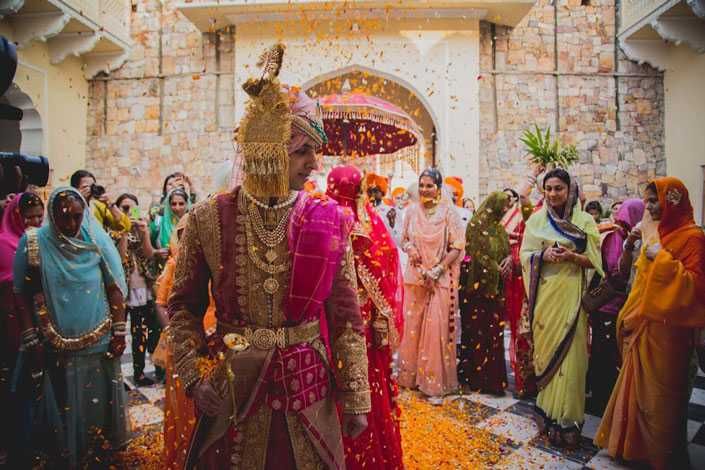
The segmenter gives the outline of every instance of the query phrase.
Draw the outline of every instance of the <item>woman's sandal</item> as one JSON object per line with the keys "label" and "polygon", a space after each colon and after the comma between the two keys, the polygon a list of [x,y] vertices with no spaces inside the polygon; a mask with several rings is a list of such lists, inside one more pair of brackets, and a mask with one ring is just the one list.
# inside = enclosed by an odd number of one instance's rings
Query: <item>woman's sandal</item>
{"label": "woman's sandal", "polygon": [[555,425],[551,425],[548,430],[548,439],[551,445],[555,447],[563,447],[562,433],[559,426]]}
{"label": "woman's sandal", "polygon": [[579,429],[574,428],[567,430],[561,431],[561,438],[563,442],[565,448],[570,449],[574,449],[579,447],[580,441],[580,436],[581,434]]}

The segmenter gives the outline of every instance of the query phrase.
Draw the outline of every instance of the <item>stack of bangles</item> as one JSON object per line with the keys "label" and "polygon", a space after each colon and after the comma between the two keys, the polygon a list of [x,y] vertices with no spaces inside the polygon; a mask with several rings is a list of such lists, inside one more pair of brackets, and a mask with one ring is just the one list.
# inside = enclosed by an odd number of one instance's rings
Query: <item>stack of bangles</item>
{"label": "stack of bangles", "polygon": [[27,349],[32,349],[40,344],[38,333],[36,328],[33,327],[25,330],[21,333],[21,337],[23,346]]}
{"label": "stack of bangles", "polygon": [[444,266],[441,264],[439,264],[428,270],[423,271],[423,276],[431,279],[432,280],[437,281],[443,273],[445,270]]}
{"label": "stack of bangles", "polygon": [[127,336],[127,324],[124,320],[119,322],[114,322],[112,326],[112,332],[113,336],[118,337],[123,337]]}

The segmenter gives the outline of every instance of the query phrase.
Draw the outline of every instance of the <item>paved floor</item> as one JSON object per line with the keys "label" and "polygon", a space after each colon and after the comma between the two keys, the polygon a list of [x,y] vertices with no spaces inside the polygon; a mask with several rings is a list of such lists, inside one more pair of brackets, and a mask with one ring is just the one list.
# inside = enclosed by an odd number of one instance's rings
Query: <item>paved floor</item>
{"label": "paved floor", "polygon": [[[538,435],[538,430],[531,417],[533,402],[529,400],[517,400],[509,393],[501,398],[473,393],[474,394],[449,396],[446,400],[459,400],[467,407],[468,419],[475,425],[489,430],[500,438],[506,451],[504,460],[495,468],[518,469],[614,469],[627,468],[616,464],[603,452],[599,450],[591,443],[601,418],[587,414],[580,448],[569,452],[553,447],[543,438]],[[128,351],[123,357],[123,372],[126,383],[130,389],[130,418],[136,432],[148,426],[160,423],[163,419],[163,409],[164,391],[163,386],[135,387],[133,383],[131,357]],[[705,469],[705,374],[699,370],[689,405],[688,428],[689,449],[692,467],[696,469]],[[151,375],[154,369],[149,361],[145,372]],[[514,387],[511,373],[509,379],[510,390]]]}

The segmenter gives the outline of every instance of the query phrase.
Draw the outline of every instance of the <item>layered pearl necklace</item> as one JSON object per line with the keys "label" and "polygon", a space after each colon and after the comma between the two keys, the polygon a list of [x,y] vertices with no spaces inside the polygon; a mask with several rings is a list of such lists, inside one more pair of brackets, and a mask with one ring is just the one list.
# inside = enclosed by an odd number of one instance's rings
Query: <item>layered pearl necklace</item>
{"label": "layered pearl necklace", "polygon": [[291,191],[287,199],[281,203],[273,206],[269,206],[253,196],[243,189],[243,193],[249,201],[261,208],[268,210],[276,210],[284,208],[289,206],[293,204],[296,200],[298,196],[298,191]]}

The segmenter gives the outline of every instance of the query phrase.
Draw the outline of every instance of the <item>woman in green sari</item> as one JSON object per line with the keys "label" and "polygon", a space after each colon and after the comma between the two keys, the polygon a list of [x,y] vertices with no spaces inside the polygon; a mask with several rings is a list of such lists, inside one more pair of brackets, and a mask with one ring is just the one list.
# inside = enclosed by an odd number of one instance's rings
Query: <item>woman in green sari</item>
{"label": "woman in green sari", "polygon": [[173,231],[181,218],[190,210],[191,204],[189,197],[184,189],[178,187],[169,191],[163,202],[163,216],[150,227],[153,246],[161,250],[168,249]]}
{"label": "woman in green sari", "polygon": [[562,169],[553,169],[546,174],[543,181],[545,205],[528,219],[520,254],[529,303],[529,311],[534,344],[534,364],[539,392],[536,405],[539,430],[547,432],[552,445],[571,447],[577,446],[584,417],[586,375],[588,364],[588,324],[586,314],[581,307],[581,299],[587,287],[587,270],[594,269],[602,276],[599,232],[592,217],[580,209],[577,181]]}
{"label": "woman in green sari", "polygon": [[[191,203],[188,194],[180,185],[169,191],[163,201],[163,215],[155,223],[150,226],[152,245],[157,248],[155,252],[157,261],[157,271],[162,272],[169,254],[169,247],[175,228],[184,215],[191,209]],[[147,343],[146,348],[149,353],[153,354],[159,342],[162,329],[156,315],[151,315],[147,321]],[[164,382],[165,376],[165,370],[159,366],[155,366],[155,376],[158,382]]]}
{"label": "woman in green sari", "polygon": [[459,381],[474,391],[503,396],[507,383],[504,344],[504,327],[503,316],[504,304],[502,276],[508,274],[511,264],[509,239],[506,231],[500,222],[511,204],[510,197],[504,192],[498,191],[490,194],[475,213],[466,230],[466,253],[472,259],[461,274],[460,301],[462,337],[458,370]]}
{"label": "woman in green sari", "polygon": [[124,303],[126,285],[120,257],[111,239],[90,214],[86,201],[75,188],[58,188],[51,195],[47,206],[48,222],[40,228],[28,231],[20,240],[14,262],[14,289],[20,299],[20,316],[23,327],[23,340],[35,377],[41,378],[41,397],[37,407],[35,429],[46,434],[36,437],[37,449],[49,458],[48,468],[76,468],[83,465],[90,456],[107,448],[120,448],[128,442],[128,426],[126,412],[127,397],[124,389],[119,357],[124,352],[126,329]]}

